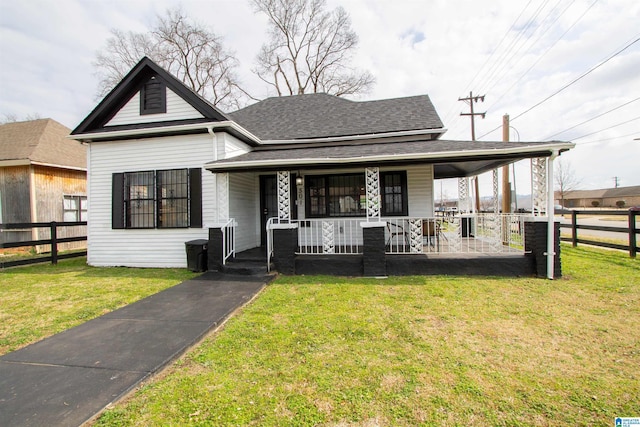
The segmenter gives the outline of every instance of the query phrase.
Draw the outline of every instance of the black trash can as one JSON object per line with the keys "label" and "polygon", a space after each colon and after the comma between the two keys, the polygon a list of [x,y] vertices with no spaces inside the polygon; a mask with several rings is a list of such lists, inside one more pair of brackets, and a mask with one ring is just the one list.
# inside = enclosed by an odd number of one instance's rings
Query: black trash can
{"label": "black trash can", "polygon": [[202,272],[207,271],[207,250],[208,240],[204,239],[199,239],[186,242],[187,264],[189,270],[193,272]]}

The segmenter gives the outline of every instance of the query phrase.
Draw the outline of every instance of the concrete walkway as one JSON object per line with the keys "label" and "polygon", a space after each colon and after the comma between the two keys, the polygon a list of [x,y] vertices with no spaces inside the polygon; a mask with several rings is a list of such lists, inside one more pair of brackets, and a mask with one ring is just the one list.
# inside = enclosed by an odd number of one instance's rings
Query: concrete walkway
{"label": "concrete walkway", "polygon": [[234,276],[210,272],[105,315],[16,351],[0,357],[0,426],[79,426],[181,355],[207,333],[220,324],[234,311],[252,299],[270,280],[271,276]]}

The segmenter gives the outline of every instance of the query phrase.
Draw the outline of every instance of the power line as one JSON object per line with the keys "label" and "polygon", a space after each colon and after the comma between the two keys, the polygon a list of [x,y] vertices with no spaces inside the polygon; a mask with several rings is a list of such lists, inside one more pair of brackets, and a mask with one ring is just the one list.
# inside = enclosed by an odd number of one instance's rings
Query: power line
{"label": "power line", "polygon": [[[640,41],[640,38],[636,38],[621,49],[611,55],[606,59],[602,61],[556,91],[539,102],[530,107],[513,118],[511,121],[512,122],[526,114],[547,101],[560,93],[577,82],[605,64],[609,61],[623,52],[634,44]],[[497,126],[497,127],[479,137],[479,139],[501,128],[501,126]]]}
{"label": "power line", "polygon": [[492,66],[487,73],[489,77],[488,81],[492,81],[497,71],[502,69],[503,66],[507,63],[506,59],[510,54],[516,44],[523,38],[525,34],[533,24],[535,20],[545,7],[549,0],[546,0],[534,11],[534,15],[530,17],[526,24],[524,28],[518,32],[517,36],[514,38]]}
{"label": "power line", "polygon": [[632,133],[624,135],[608,138],[597,140],[585,142],[582,142],[576,145],[579,147],[583,147],[582,146],[600,142],[603,142],[612,140],[624,138],[633,136],[638,135],[638,131]]}
{"label": "power line", "polygon": [[[478,69],[476,73],[469,83],[468,83],[463,91],[464,93],[472,86],[476,79],[482,72],[487,64],[493,57],[500,47],[506,38],[515,27],[520,18],[524,13],[529,6],[533,0],[529,0],[528,2],[521,11],[518,16],[513,22],[508,30],[504,34],[499,42],[485,61]],[[451,109],[444,115],[448,122],[449,118],[455,121],[461,117],[455,113],[457,103],[452,105]],[[454,117],[455,119],[451,118]]]}
{"label": "power line", "polygon": [[601,129],[575,138],[572,138],[572,141],[586,137],[607,130],[629,123],[636,120],[640,119],[640,116],[639,116],[632,119],[613,125],[606,128]]}
{"label": "power line", "polygon": [[640,97],[634,99],[616,107],[588,119],[575,125],[554,134],[547,137],[543,138],[543,140],[548,140],[558,135],[573,129],[584,124],[594,120],[605,115],[621,108],[627,105],[636,101],[640,100]]}
{"label": "power line", "polygon": [[[489,81],[486,85],[490,85],[483,92],[488,93],[502,80],[506,73],[514,69],[539,41],[553,26],[572,4],[575,0],[568,4],[562,12],[556,13],[555,18],[548,25],[546,24],[554,13],[560,6],[561,0],[558,0],[555,6],[549,10],[542,20],[541,24],[537,26],[535,31],[532,36],[538,31],[538,36],[532,41],[528,40],[524,40],[521,46],[511,55],[509,59],[504,62]],[[527,44],[526,51],[522,54],[520,54]]]}
{"label": "power line", "polygon": [[[563,39],[566,34],[576,25],[597,2],[599,0],[594,0],[591,4],[560,36],[547,48],[543,54],[539,56],[536,60],[519,78],[490,105],[487,109],[489,112],[506,94],[510,93],[511,89],[525,77],[559,41]],[[561,13],[564,14],[568,8],[568,7]],[[572,2],[570,6],[574,3]],[[492,86],[490,89],[494,88]]]}

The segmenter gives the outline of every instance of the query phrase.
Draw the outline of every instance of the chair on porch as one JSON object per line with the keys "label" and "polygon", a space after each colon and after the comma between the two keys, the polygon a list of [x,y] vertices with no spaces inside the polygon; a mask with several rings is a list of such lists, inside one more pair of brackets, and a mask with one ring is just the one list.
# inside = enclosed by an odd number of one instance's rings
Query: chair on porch
{"label": "chair on porch", "polygon": [[[386,225],[388,233],[388,237],[385,246],[390,249],[394,240],[400,237],[403,242],[403,245],[409,246],[409,235],[405,230],[403,226],[393,222],[387,221]],[[395,246],[399,246],[396,240]]]}
{"label": "chair on porch", "polygon": [[436,252],[440,252],[440,236],[442,235],[440,223],[434,219],[425,219],[422,223],[423,233],[423,237],[427,239],[427,243],[432,247],[436,248]]}

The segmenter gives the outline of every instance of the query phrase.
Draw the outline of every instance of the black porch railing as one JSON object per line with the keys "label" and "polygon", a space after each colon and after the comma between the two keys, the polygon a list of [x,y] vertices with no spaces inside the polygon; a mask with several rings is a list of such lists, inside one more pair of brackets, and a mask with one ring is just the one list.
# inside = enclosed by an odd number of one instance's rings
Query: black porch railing
{"label": "black porch railing", "polygon": [[[630,257],[635,258],[638,252],[637,234],[640,233],[640,229],[637,225],[636,220],[640,213],[640,209],[636,209],[632,208],[627,211],[615,210],[560,210],[555,212],[558,214],[571,214],[571,224],[561,224],[560,228],[567,228],[571,229],[571,237],[561,237],[562,241],[571,242],[575,248],[578,243],[602,247],[627,251],[629,252]],[[623,216],[628,217],[628,223],[627,227],[596,226],[595,225],[579,224],[579,215],[618,216]],[[578,237],[578,230],[591,230],[626,234],[628,238],[628,245],[600,241]]]}
{"label": "black porch railing", "polygon": [[87,221],[73,222],[53,222],[27,223],[20,223],[0,224],[0,233],[10,230],[18,231],[29,230],[36,228],[48,228],[50,231],[50,238],[44,239],[2,242],[0,244],[0,249],[4,249],[50,245],[51,249],[48,255],[16,259],[4,261],[0,258],[0,268],[4,268],[46,262],[57,264],[59,259],[63,259],[84,256],[88,253],[86,250],[79,250],[66,253],[59,253],[59,244],[83,241],[87,241],[87,236],[58,237],[58,229],[66,227],[87,226]]}

